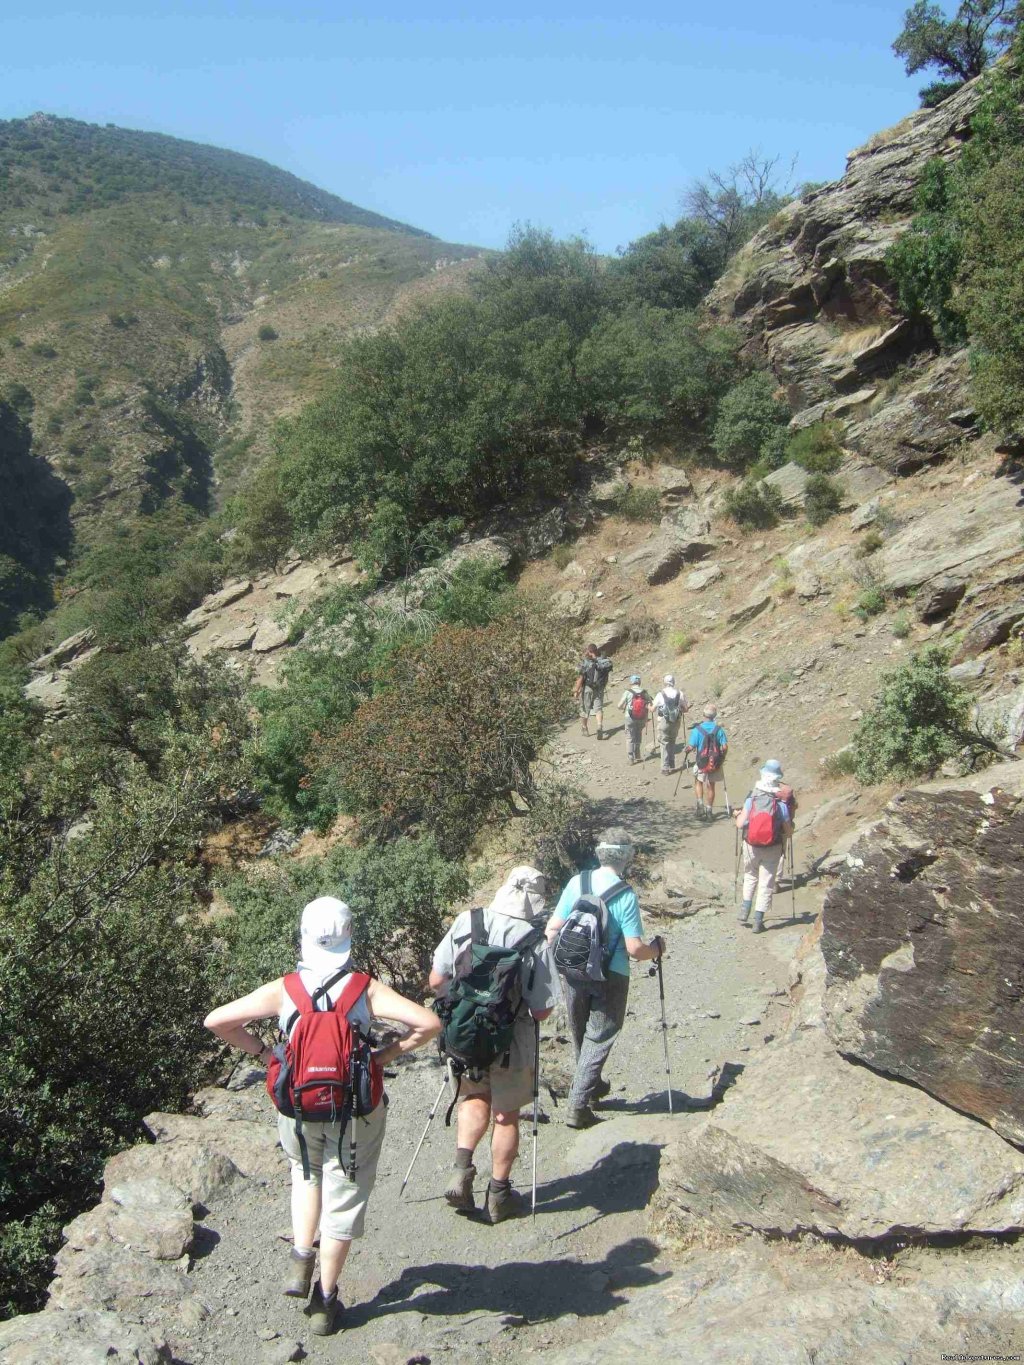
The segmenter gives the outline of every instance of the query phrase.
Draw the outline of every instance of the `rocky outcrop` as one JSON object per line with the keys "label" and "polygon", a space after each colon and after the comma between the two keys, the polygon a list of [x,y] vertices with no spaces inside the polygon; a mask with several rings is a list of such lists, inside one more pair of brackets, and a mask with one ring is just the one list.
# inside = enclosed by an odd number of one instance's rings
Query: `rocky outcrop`
{"label": "rocky outcrop", "polygon": [[45,1312],[16,1318],[0,1325],[0,1357],[6,1365],[97,1365],[113,1360],[120,1365],[169,1365],[173,1358],[165,1340],[137,1324],[124,1321],[114,1313],[84,1309],[58,1313]]}
{"label": "rocky outcrop", "polygon": [[956,1109],[982,1120],[1008,1139],[1024,1145],[1024,1095],[1019,1084],[1024,1058],[1024,1034],[1020,1032],[1024,969],[1024,800],[996,791],[982,795],[969,792],[905,793],[888,807],[884,821],[852,848],[846,868],[825,901],[821,946],[828,973],[825,1005],[829,1034],[838,1050],[884,1073],[909,1080]]}
{"label": "rocky outcrop", "polygon": [[850,447],[892,473],[904,476],[945,457],[976,432],[972,424],[964,427],[962,415],[969,402],[969,370],[966,350],[950,357],[940,359],[922,369],[920,377],[899,389],[873,413],[847,425],[844,440]]}

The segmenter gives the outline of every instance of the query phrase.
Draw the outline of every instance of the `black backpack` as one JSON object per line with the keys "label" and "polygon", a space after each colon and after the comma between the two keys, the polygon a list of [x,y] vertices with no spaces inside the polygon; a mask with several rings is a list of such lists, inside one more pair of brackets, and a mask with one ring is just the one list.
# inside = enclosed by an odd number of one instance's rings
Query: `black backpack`
{"label": "black backpack", "polygon": [[605,686],[613,668],[612,661],[606,657],[599,657],[595,659],[587,659],[584,663],[584,681],[592,688],[600,688]]}
{"label": "black backpack", "polygon": [[553,958],[557,969],[570,983],[577,984],[605,980],[612,953],[610,942],[608,900],[629,887],[625,881],[618,880],[600,896],[592,892],[592,871],[582,872],[580,894],[558,932],[553,949]]}
{"label": "black backpack", "polygon": [[457,1099],[463,1073],[479,1076],[499,1060],[507,1068],[517,1018],[523,1005],[521,966],[526,955],[532,953],[544,935],[545,923],[534,923],[530,932],[513,945],[506,947],[489,944],[482,907],[470,911],[471,928],[470,937],[456,964],[456,974],[445,997],[434,1001],[434,1009],[443,1024],[438,1044],[442,1055],[450,1064],[457,1079],[455,1096],[446,1119],[448,1124]]}

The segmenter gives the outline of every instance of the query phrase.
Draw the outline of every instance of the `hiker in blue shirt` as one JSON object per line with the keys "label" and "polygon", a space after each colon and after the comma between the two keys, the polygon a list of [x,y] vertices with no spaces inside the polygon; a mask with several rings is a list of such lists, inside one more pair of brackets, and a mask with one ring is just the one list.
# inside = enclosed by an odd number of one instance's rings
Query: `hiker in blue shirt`
{"label": "hiker in blue shirt", "polygon": [[691,730],[687,745],[694,751],[694,787],[698,817],[712,821],[716,782],[723,780],[723,767],[728,748],[728,741],[725,732],[716,720],[717,708],[712,704],[706,704],[703,710],[704,719]]}
{"label": "hiker in blue shirt", "polygon": [[[605,948],[611,950],[604,981],[571,982],[561,973],[563,999],[568,1016],[577,1066],[570,1091],[566,1125],[572,1128],[587,1128],[598,1121],[590,1105],[610,1093],[610,1083],[602,1078],[602,1068],[623,1025],[628,997],[630,960],[643,961],[657,959],[666,947],[663,939],[657,936],[648,944],[643,941],[643,926],[638,899],[633,888],[622,880],[634,853],[628,833],[620,828],[606,831],[595,848],[600,867],[589,875],[590,891],[600,897],[618,884],[621,888],[606,902],[609,921],[609,937]],[[581,895],[584,874],[578,874],[567,883],[546,928],[548,941],[553,943]]]}

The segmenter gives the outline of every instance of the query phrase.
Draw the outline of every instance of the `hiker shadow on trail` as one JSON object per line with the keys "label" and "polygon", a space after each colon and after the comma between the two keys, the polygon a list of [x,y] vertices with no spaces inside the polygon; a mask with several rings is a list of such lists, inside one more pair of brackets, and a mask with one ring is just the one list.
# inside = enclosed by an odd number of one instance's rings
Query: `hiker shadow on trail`
{"label": "hiker shadow on trail", "polygon": [[649,1263],[657,1257],[658,1247],[647,1238],[633,1238],[610,1250],[602,1261],[584,1263],[566,1259],[512,1261],[495,1266],[437,1262],[405,1269],[398,1278],[382,1288],[371,1302],[347,1310],[347,1324],[352,1327],[400,1313],[462,1319],[474,1314],[516,1314],[533,1323],[543,1322],[571,1311],[581,1317],[601,1316],[628,1302],[620,1290],[650,1286],[668,1278],[668,1272],[653,1271]]}
{"label": "hiker shadow on trail", "polygon": [[[664,852],[675,848],[685,833],[693,831],[692,813],[688,802],[680,800],[678,804],[652,797],[633,797],[627,798],[605,797],[593,802],[592,807],[597,826],[622,825],[636,837],[638,846]],[[652,775],[657,771],[654,764]]]}

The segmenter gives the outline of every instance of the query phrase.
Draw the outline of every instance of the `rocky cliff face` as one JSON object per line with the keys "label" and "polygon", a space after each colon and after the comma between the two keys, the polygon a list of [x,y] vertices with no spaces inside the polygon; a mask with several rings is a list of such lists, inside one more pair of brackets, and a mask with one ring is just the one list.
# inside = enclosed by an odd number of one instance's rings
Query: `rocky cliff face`
{"label": "rocky cliff face", "polygon": [[[849,155],[845,176],[789,205],[746,246],[708,299],[711,314],[741,326],[753,349],[765,357],[785,389],[799,426],[828,417],[850,421],[850,446],[864,454],[903,469],[936,457],[946,445],[963,438],[966,413],[951,419],[966,404],[964,357],[940,362],[942,372],[928,373],[934,350],[930,336],[901,315],[885,257],[912,217],[914,192],[926,163],[934,157],[955,158],[968,132],[969,119],[978,101],[977,83],[971,83],[935,110],[920,110]],[[897,406],[885,388],[909,363],[916,365]],[[918,457],[896,454],[904,445]],[[879,408],[887,409],[886,421],[878,421]]]}

